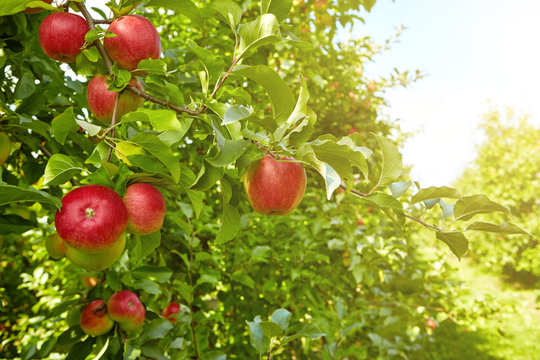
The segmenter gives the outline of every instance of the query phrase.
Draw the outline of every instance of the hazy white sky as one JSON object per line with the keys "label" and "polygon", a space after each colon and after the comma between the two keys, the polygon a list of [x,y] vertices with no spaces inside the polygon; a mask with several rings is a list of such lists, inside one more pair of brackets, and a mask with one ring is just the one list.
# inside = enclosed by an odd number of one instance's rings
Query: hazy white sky
{"label": "hazy white sky", "polygon": [[371,13],[365,15],[366,24],[357,27],[359,37],[368,35],[382,41],[395,32],[394,28],[403,25],[408,28],[392,50],[377,58],[374,65],[368,69],[368,73],[385,75],[395,67],[405,70],[419,69],[428,76],[409,88],[392,90],[385,95],[390,103],[389,114],[394,118],[400,118],[404,131],[422,131],[406,143],[404,151],[404,162],[414,165],[412,178],[419,181],[423,187],[434,185],[450,185],[463,169],[475,156],[475,145],[482,139],[476,129],[478,121],[490,105],[500,107],[511,106],[534,117],[532,121],[540,122],[540,28],[540,0],[462,0],[445,1],[429,0],[378,0]]}

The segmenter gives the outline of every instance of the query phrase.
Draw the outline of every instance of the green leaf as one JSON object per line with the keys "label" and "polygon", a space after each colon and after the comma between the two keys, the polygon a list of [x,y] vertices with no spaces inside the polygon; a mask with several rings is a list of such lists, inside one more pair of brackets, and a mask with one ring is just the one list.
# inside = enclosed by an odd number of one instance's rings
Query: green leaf
{"label": "green leaf", "polygon": [[141,247],[140,257],[138,259],[143,258],[153,253],[156,248],[160,245],[161,241],[161,234],[159,230],[155,232],[150,234],[144,235],[139,235]]}
{"label": "green leaf", "polygon": [[261,13],[263,14],[270,13],[274,14],[279,21],[284,20],[288,16],[293,4],[292,0],[261,0]]}
{"label": "green leaf", "polygon": [[110,337],[107,337],[107,339],[105,343],[101,349],[98,353],[93,359],[94,360],[99,360],[104,355],[108,348],[109,344]]}
{"label": "green leaf", "polygon": [[192,187],[197,190],[204,191],[208,190],[215,185],[218,180],[221,179],[224,173],[224,167],[216,167],[214,166],[204,159],[202,165],[202,166],[196,181]]}
{"label": "green leaf", "polygon": [[174,181],[178,182],[180,178],[180,165],[178,160],[174,156],[170,148],[163,143],[161,141],[155,134],[144,132],[145,133],[140,133],[130,138],[130,142],[131,141],[143,148],[155,157],[165,165],[168,169]]}
{"label": "green leaf", "polygon": [[51,127],[51,131],[53,135],[59,143],[63,145],[67,136],[70,131],[75,131],[78,129],[78,125],[76,122],[75,115],[73,111],[73,107],[70,107],[61,114],[57,116],[52,120]]}
{"label": "green leaf", "polygon": [[[34,229],[39,225],[34,221],[24,219],[20,216],[14,215],[8,214],[10,215],[3,214],[0,218],[0,234],[7,234],[12,233],[17,234],[21,234],[29,230]],[[0,198],[4,196],[1,193]]]}
{"label": "green leaf", "polygon": [[408,181],[399,181],[401,182],[396,182],[391,184],[389,187],[392,194],[392,196],[396,197],[396,198],[401,196],[409,189],[412,184],[412,182]]}
{"label": "green leaf", "polygon": [[267,93],[272,105],[272,113],[278,124],[280,124],[287,119],[295,107],[294,96],[291,90],[285,81],[270,67],[263,65],[257,65],[255,66],[238,66],[234,72],[256,82],[262,86]]}
{"label": "green leaf", "polygon": [[448,187],[444,186],[442,187],[430,187],[425,189],[421,189],[413,196],[411,200],[411,204],[417,203],[423,201],[432,199],[445,198],[451,198],[455,199],[460,198],[460,194],[458,190]]}
{"label": "green leaf", "polygon": [[240,22],[242,15],[242,10],[238,4],[230,0],[218,0],[213,2],[210,7],[219,13],[219,19],[229,25],[234,32],[236,32],[236,28]]}
{"label": "green leaf", "polygon": [[402,157],[395,145],[387,139],[379,135],[371,133],[376,139],[382,151],[382,165],[381,174],[378,182],[375,188],[388,185],[396,180],[401,175],[402,169]]}
{"label": "green leaf", "polygon": [[455,231],[453,232],[436,232],[436,238],[446,243],[459,260],[461,260],[461,257],[467,252],[468,248],[468,241],[462,232]]}
{"label": "green leaf", "polygon": [[86,360],[87,356],[91,354],[95,340],[96,339],[92,337],[88,337],[84,342],[79,342],[74,344],[71,348],[65,359],[66,360]]}
{"label": "green leaf", "polygon": [[504,235],[519,234],[524,234],[532,236],[531,234],[514,224],[507,222],[503,222],[499,225],[490,223],[482,222],[473,222],[468,226],[466,230],[471,230],[500,233]]}
{"label": "green leaf", "polygon": [[278,21],[274,14],[263,14],[253,21],[244,24],[239,28],[240,41],[238,58],[241,58],[249,50],[253,50],[261,46],[281,41],[281,34]]}
{"label": "green leaf", "polygon": [[35,189],[31,187],[27,188],[23,188],[11,185],[0,185],[0,205],[11,204],[9,203],[32,202],[37,202],[45,204],[49,204],[54,206],[58,209],[61,209],[61,200],[45,192]]}
{"label": "green leaf", "polygon": [[276,323],[267,321],[262,321],[258,323],[261,328],[264,335],[266,337],[271,339],[273,337],[282,335],[284,331],[280,325]]}
{"label": "green leaf", "polygon": [[150,323],[144,326],[144,329],[142,333],[138,338],[138,342],[143,343],[149,340],[158,339],[164,338],[167,334],[173,327],[169,320],[163,318],[159,318],[154,320]]}
{"label": "green leaf", "polygon": [[167,8],[173,10],[177,14],[186,16],[192,20],[196,25],[202,23],[202,20],[200,12],[196,5],[190,0],[173,0],[175,1],[167,0],[152,0],[145,6],[155,6]]}
{"label": "green leaf", "polygon": [[142,290],[150,294],[156,295],[160,295],[161,294],[161,290],[157,283],[149,279],[140,279],[142,280],[138,280],[134,281],[130,284],[133,288]]}
{"label": "green leaf", "polygon": [[223,119],[222,125],[227,125],[246,118],[250,116],[252,114],[252,110],[243,106],[239,105],[231,105],[225,112]]}
{"label": "green leaf", "polygon": [[309,146],[304,146],[301,152],[297,152],[298,160],[305,162],[311,165],[323,178],[325,182],[327,198],[329,200],[336,189],[340,186],[341,182],[341,178],[339,174],[328,164],[318,159],[315,154],[313,149]]}
{"label": "green leaf", "polygon": [[283,331],[286,331],[288,327],[290,317],[292,315],[288,310],[281,308],[274,311],[271,316],[271,321],[277,324],[279,324]]}
{"label": "green leaf", "polygon": [[207,162],[213,166],[218,167],[223,167],[233,162],[239,158],[246,150],[250,142],[249,140],[242,140],[236,141],[234,140],[224,139],[221,145],[219,146],[220,150],[213,158],[206,159]]}
{"label": "green leaf", "polygon": [[210,83],[215,83],[224,69],[225,65],[223,58],[215,54],[204,48],[198,46],[194,41],[188,40],[187,45],[190,50],[197,56],[203,65],[207,74]]}
{"label": "green leaf", "polygon": [[26,9],[25,1],[17,0],[2,0],[4,1],[0,1],[0,16],[11,15],[22,11]]}
{"label": "green leaf", "polygon": [[144,72],[149,74],[153,74],[165,76],[167,73],[167,65],[165,61],[160,59],[143,59],[138,63],[137,70],[138,71]]}
{"label": "green leaf", "polygon": [[383,210],[397,225],[402,226],[405,221],[402,204],[398,200],[392,196],[385,193],[379,192],[374,192],[364,197],[364,199],[370,202]]}
{"label": "green leaf", "polygon": [[509,210],[505,207],[497,203],[490,200],[483,194],[479,194],[471,196],[464,197],[457,201],[454,207],[454,213],[456,220],[460,220],[465,221],[470,219],[478,214],[494,212],[501,212],[506,214],[510,214]]}
{"label": "green leaf", "polygon": [[76,119],[75,118],[76,123],[81,127],[87,132],[89,136],[93,136],[97,135],[100,131],[101,130],[101,126],[95,125],[91,123],[84,121]]}
{"label": "green leaf", "polygon": [[281,347],[294,340],[303,337],[309,337],[313,339],[316,339],[326,335],[326,334],[322,332],[317,324],[313,323],[308,323],[310,324],[307,324],[301,329],[297,333],[290,336],[286,336],[280,344]]}
{"label": "green leaf", "polygon": [[443,211],[443,216],[445,219],[450,217],[454,216],[454,204],[449,204],[445,203],[442,199],[437,203],[439,203]]}
{"label": "green leaf", "polygon": [[308,116],[309,110],[307,106],[310,97],[306,82],[302,76],[299,95],[295,106],[292,112],[289,116],[287,120],[280,125],[278,129],[274,133],[274,138],[276,142],[280,142],[286,131],[297,124],[297,122]]}
{"label": "green leaf", "polygon": [[246,321],[249,327],[250,340],[251,344],[257,351],[260,356],[264,354],[268,349],[270,343],[270,339],[265,336],[262,329],[260,325],[261,320],[259,316],[256,316],[253,322]]}
{"label": "green leaf", "polygon": [[70,180],[77,174],[85,170],[81,165],[76,162],[69,157],[63,154],[53,154],[49,159],[45,169],[44,176],[44,184],[51,186],[60,185]]}
{"label": "green leaf", "polygon": [[133,269],[131,272],[134,278],[139,278],[141,279],[148,278],[154,281],[162,283],[169,281],[172,275],[172,271],[170,268],[161,266],[154,266],[146,265],[148,266],[143,266]]}
{"label": "green leaf", "polygon": [[35,82],[34,84],[35,79],[33,76],[29,75],[23,75],[19,80],[15,89],[15,93],[12,95],[17,99],[24,99],[28,97],[34,93],[36,89],[36,87]]}
{"label": "green leaf", "polygon": [[238,232],[240,228],[240,216],[236,207],[232,206],[227,202],[223,202],[223,211],[221,219],[222,221],[221,227],[217,235],[216,240],[217,245],[225,243],[231,240],[235,237]]}

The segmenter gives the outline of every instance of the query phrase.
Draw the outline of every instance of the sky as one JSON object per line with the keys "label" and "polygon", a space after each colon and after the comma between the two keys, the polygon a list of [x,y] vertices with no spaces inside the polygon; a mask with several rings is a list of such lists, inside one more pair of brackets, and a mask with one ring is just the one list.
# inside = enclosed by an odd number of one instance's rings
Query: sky
{"label": "sky", "polygon": [[404,163],[413,165],[412,179],[420,182],[422,187],[450,185],[476,156],[476,145],[482,141],[482,134],[476,127],[483,114],[490,109],[511,106],[521,113],[529,114],[535,123],[540,123],[540,21],[540,0],[457,0],[448,1],[430,0],[378,0],[370,13],[364,13],[365,24],[356,25],[353,36],[370,36],[382,43],[402,25],[407,28],[402,35],[398,44],[394,44],[390,51],[376,57],[375,62],[366,69],[366,74],[385,77],[395,67],[401,70],[420,70],[426,77],[409,87],[389,91],[384,95],[391,106],[385,111],[394,119],[400,119],[401,129],[416,133],[405,145],[403,152]]}

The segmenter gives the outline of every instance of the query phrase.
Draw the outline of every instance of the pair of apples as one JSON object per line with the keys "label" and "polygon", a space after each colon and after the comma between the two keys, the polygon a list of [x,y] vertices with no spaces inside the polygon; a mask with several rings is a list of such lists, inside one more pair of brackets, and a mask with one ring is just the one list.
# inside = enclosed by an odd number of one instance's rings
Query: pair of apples
{"label": "pair of apples", "polygon": [[166,208],[165,200],[161,192],[151,185],[146,183],[136,183],[127,187],[124,198],[120,197],[113,189],[100,185],[84,185],[69,192],[62,200],[62,208],[56,213],[55,222],[57,233],[48,237],[46,241],[46,247],[52,258],[60,258],[65,255],[74,264],[85,269],[93,271],[107,268],[119,258],[124,249],[126,241],[125,230],[137,234],[149,234],[159,230],[163,224]]}

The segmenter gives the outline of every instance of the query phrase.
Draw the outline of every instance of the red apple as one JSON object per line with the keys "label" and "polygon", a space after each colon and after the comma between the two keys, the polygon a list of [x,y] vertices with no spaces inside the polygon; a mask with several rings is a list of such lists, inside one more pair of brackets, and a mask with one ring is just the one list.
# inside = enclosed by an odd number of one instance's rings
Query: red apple
{"label": "red apple", "polygon": [[301,164],[289,158],[283,158],[277,161],[270,155],[265,155],[261,160],[255,161],[250,164],[244,176],[244,187],[249,200],[254,210],[262,214],[275,215],[283,215],[288,213],[295,209],[302,200],[306,186],[306,174],[304,169]]}
{"label": "red apple", "polygon": [[173,322],[173,323],[178,321],[176,314],[178,314],[180,309],[180,305],[178,303],[174,302],[170,302],[170,303],[162,312],[162,316],[166,318],[171,322]]}
{"label": "red apple", "polygon": [[[117,92],[108,90],[108,86],[106,83],[106,76],[101,75],[97,75],[88,83],[88,102],[90,110],[98,120],[109,125],[111,122],[114,108],[115,100]],[[134,111],[144,103],[144,99],[133,93],[127,90],[120,93],[116,121],[119,122],[121,117],[125,114]],[[137,88],[142,91],[145,91],[140,79],[132,78],[129,84]]]}
{"label": "red apple", "polygon": [[0,166],[2,166],[5,162],[9,156],[11,151],[11,142],[9,137],[6,133],[2,132],[0,132]]}
{"label": "red apple", "polygon": [[359,226],[363,226],[364,224],[363,220],[362,219],[358,219],[357,221],[357,225]]}
{"label": "red apple", "polygon": [[46,244],[47,253],[48,251],[50,257],[56,260],[61,258],[65,256],[66,251],[66,247],[63,240],[60,237],[57,233],[56,233],[49,235],[46,239]]}
{"label": "red apple", "polygon": [[135,70],[141,60],[150,58],[157,59],[160,57],[161,43],[159,35],[155,27],[149,20],[142,16],[138,15],[126,15],[117,19],[110,24],[108,31],[116,34],[116,36],[104,38],[104,45],[107,52],[114,61],[120,66],[128,70]]}
{"label": "red apple", "polygon": [[146,183],[135,183],[127,187],[124,197],[124,202],[128,210],[129,216],[127,231],[136,234],[149,234],[159,230],[163,224],[166,208],[165,200],[161,192],[151,185]]}
{"label": "red apple", "polygon": [[81,49],[85,42],[84,38],[89,29],[88,25],[84,18],[75,14],[64,12],[59,12],[48,15],[42,22],[39,29],[39,41],[45,54],[52,59],[63,62],[74,62]]}
{"label": "red apple", "polygon": [[127,227],[128,217],[128,211],[122,199],[113,189],[100,185],[86,185],[75,189],[66,194],[62,200],[62,209],[56,213],[55,223],[57,231],[60,236],[70,248],[76,249],[88,253],[100,253],[109,249],[116,244]]}
{"label": "red apple", "polygon": [[123,290],[113,294],[106,304],[109,312],[109,316],[115,321],[119,323],[121,329],[128,331],[135,330],[142,326],[145,318],[145,309],[138,296],[132,292],[127,290]]}
{"label": "red apple", "polygon": [[83,331],[87,334],[93,336],[99,336],[105,334],[111,330],[114,324],[113,320],[108,316],[106,303],[100,299],[91,302],[83,308],[80,317],[80,325]]}
{"label": "red apple", "polygon": [[106,269],[121,257],[126,243],[126,236],[124,232],[110,247],[105,250],[98,252],[89,252],[66,245],[66,252],[65,256],[75,265],[90,271],[96,271]]}
{"label": "red apple", "polygon": [[432,319],[427,319],[426,322],[427,326],[433,330],[437,327],[437,322]]}
{"label": "red apple", "polygon": [[[35,14],[40,12],[44,10],[43,8],[39,7],[32,7],[30,8],[25,9],[27,10],[22,11],[23,13],[28,14]],[[47,3],[50,4],[52,3],[52,0],[40,0],[45,2]]]}

